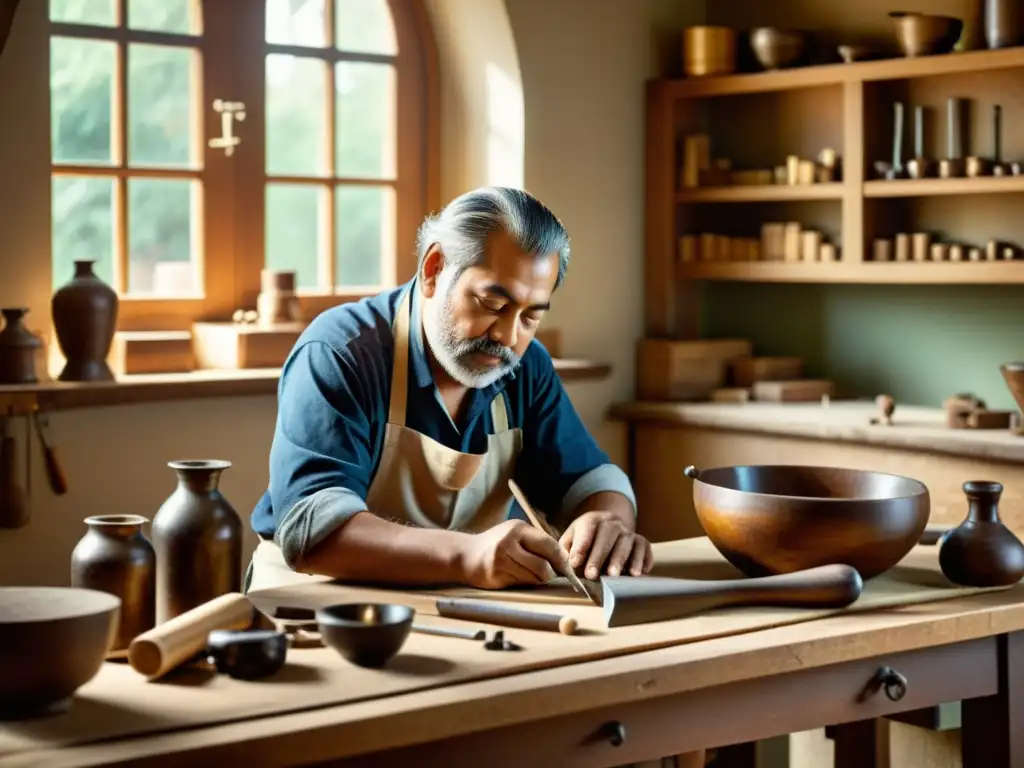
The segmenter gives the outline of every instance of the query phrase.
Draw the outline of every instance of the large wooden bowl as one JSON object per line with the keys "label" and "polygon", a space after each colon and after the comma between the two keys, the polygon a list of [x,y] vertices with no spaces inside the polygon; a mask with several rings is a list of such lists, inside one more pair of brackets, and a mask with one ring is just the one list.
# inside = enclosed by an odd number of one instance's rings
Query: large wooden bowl
{"label": "large wooden bowl", "polygon": [[121,598],[100,591],[78,588],[34,587],[2,587],[0,591],[0,719],[17,719],[40,716],[66,710],[76,690],[96,675],[115,639],[121,607]]}
{"label": "large wooden bowl", "polygon": [[683,472],[694,480],[693,498],[698,518],[711,542],[727,560],[749,577],[781,574],[834,563],[851,565],[866,580],[887,570],[906,556],[923,534],[930,515],[930,497],[927,487],[917,480],[892,474],[841,468],[787,465],[725,467],[700,470],[688,466]]}

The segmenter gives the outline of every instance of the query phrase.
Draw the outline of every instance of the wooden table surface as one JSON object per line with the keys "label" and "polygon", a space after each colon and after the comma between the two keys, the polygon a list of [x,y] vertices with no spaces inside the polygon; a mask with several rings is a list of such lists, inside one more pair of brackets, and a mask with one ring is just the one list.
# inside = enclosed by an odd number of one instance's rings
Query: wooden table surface
{"label": "wooden table surface", "polygon": [[[49,766],[131,764],[135,765],[226,764],[246,759],[262,766],[339,761],[343,764],[477,765],[486,751],[488,765],[610,766],[837,723],[854,723],[949,701],[964,700],[965,768],[1024,764],[1024,584],[1012,589],[876,612],[844,615],[773,629],[355,703],[204,728],[70,748],[10,755],[0,766],[44,765]],[[907,677],[905,695],[895,700],[877,691],[858,701],[881,665],[891,667]],[[853,749],[837,766],[859,765]]]}

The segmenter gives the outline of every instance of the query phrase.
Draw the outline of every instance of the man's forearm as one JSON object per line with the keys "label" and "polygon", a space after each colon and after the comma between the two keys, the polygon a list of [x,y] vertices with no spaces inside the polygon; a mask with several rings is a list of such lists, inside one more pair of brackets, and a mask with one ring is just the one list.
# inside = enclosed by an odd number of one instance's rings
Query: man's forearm
{"label": "man's forearm", "polygon": [[574,520],[586,513],[596,511],[612,513],[621,518],[622,522],[631,530],[635,531],[636,523],[636,516],[632,502],[625,495],[612,491],[603,491],[592,494],[584,499],[573,511],[567,522],[569,525]]}
{"label": "man's forearm", "polygon": [[386,521],[368,512],[362,512],[349,519],[301,557],[294,568],[298,571],[325,575],[336,579],[422,585],[429,584],[462,583],[465,579],[462,553],[468,534],[453,531],[423,529]]}

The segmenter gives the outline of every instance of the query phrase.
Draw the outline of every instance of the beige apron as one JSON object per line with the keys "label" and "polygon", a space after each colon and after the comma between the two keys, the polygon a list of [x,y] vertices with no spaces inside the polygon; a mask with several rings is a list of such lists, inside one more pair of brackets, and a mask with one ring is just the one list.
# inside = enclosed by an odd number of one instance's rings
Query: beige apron
{"label": "beige apron", "polygon": [[[490,405],[495,434],[488,435],[487,451],[482,454],[467,454],[451,449],[405,426],[408,382],[411,293],[413,286],[400,301],[393,327],[395,342],[388,421],[378,468],[367,494],[367,510],[381,518],[403,522],[418,527],[454,530],[475,533],[489,529],[507,519],[512,496],[508,487],[522,443],[521,430],[509,428],[509,416],[504,398],[499,392]],[[327,577],[296,572],[287,565],[279,547],[271,541],[261,541],[253,554],[248,592],[309,581],[328,581]]]}

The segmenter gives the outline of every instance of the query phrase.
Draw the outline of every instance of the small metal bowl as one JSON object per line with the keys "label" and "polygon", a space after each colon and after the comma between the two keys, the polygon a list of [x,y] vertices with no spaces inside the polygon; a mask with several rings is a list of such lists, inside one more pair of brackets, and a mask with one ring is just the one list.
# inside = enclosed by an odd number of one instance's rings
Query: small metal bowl
{"label": "small metal bowl", "polygon": [[346,660],[358,666],[375,668],[384,666],[403,646],[412,628],[415,610],[408,606],[397,604],[373,603],[348,603],[324,607],[317,610],[315,616],[324,643],[333,648]]}

